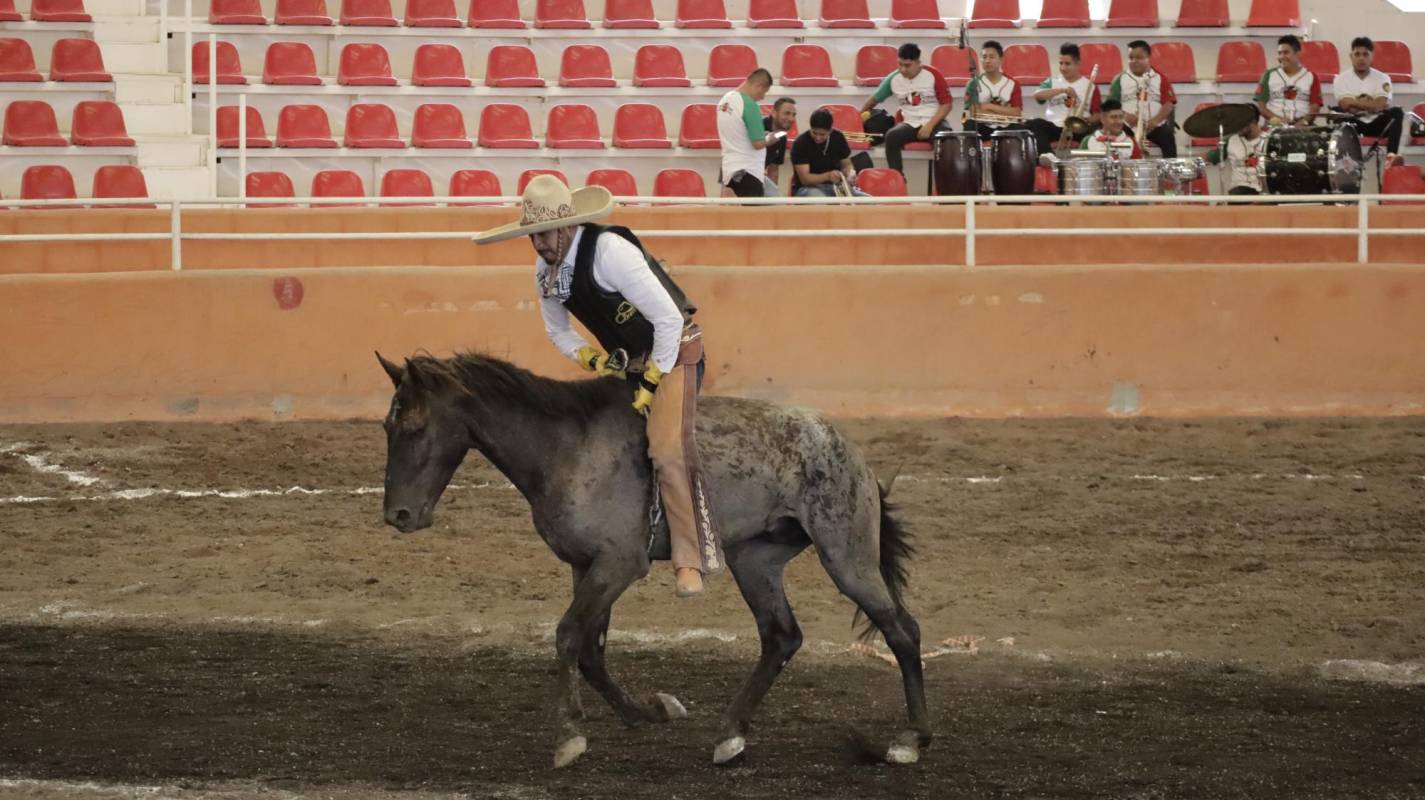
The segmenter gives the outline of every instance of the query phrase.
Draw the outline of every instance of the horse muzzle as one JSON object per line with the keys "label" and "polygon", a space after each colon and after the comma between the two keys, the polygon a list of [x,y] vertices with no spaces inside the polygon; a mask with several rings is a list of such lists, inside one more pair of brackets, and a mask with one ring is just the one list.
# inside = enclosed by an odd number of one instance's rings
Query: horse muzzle
{"label": "horse muzzle", "polygon": [[410,533],[414,531],[430,527],[432,523],[432,515],[427,504],[414,513],[407,507],[397,507],[387,508],[384,515],[386,523],[396,528],[403,533]]}

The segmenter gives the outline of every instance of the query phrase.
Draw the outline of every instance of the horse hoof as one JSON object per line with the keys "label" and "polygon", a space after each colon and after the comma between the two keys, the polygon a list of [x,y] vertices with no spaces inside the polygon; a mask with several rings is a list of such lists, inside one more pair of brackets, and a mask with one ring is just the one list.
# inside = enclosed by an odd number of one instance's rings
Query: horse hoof
{"label": "horse hoof", "polygon": [[558,769],[566,767],[578,760],[587,751],[587,739],[583,736],[575,736],[561,743],[555,751],[554,760],[554,767]]}
{"label": "horse hoof", "polygon": [[714,764],[721,766],[729,765],[739,758],[744,754],[746,742],[744,737],[736,736],[725,740],[717,745],[714,752]]}
{"label": "horse hoof", "polygon": [[890,764],[913,764],[918,762],[919,758],[919,751],[916,747],[903,744],[893,744],[888,749],[885,755],[885,761]]}
{"label": "horse hoof", "polygon": [[660,703],[665,713],[666,719],[670,720],[687,718],[688,713],[685,707],[677,698],[670,694],[657,692],[655,696]]}

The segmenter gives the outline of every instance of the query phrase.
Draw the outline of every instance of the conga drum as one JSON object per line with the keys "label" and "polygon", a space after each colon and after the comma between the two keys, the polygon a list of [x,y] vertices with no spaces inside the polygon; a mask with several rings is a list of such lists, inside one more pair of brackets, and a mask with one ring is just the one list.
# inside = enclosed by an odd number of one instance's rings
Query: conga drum
{"label": "conga drum", "polygon": [[992,132],[990,139],[994,193],[1004,195],[1029,195],[1034,193],[1035,183],[1035,171],[1038,164],[1037,142],[1031,130],[1005,129]]}
{"label": "conga drum", "polygon": [[980,193],[982,177],[981,145],[979,135],[974,132],[941,131],[933,137],[933,166],[936,194],[943,196],[976,195]]}

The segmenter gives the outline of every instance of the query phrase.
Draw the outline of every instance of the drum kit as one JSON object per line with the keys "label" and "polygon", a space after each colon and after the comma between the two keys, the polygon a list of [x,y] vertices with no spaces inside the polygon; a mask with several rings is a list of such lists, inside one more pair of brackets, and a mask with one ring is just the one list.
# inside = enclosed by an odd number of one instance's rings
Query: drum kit
{"label": "drum kit", "polygon": [[[1307,127],[1285,126],[1263,132],[1267,139],[1264,156],[1256,163],[1259,180],[1267,194],[1294,195],[1360,193],[1364,160],[1359,134],[1352,122],[1356,115],[1324,110],[1317,116],[1339,124]],[[1227,137],[1241,131],[1258,118],[1259,112],[1254,104],[1221,104],[1196,112],[1184,124],[1184,131],[1195,137],[1218,138],[1222,164],[1226,164]]]}
{"label": "drum kit", "polygon": [[1035,168],[1038,162],[1037,143],[1031,131],[1017,129],[1006,129],[993,132],[986,143],[976,131],[941,131],[933,137],[933,169],[936,194],[961,196],[982,194],[1027,195],[1034,192]]}

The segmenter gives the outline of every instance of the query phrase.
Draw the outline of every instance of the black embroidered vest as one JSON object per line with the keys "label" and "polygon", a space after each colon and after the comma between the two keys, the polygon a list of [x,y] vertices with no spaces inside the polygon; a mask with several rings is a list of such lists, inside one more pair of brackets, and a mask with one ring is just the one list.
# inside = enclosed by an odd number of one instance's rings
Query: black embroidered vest
{"label": "black embroidered vest", "polygon": [[618,292],[607,292],[599,286],[594,277],[594,261],[599,235],[607,234],[619,235],[640,249],[649,268],[683,313],[685,323],[698,309],[669,276],[660,261],[648,253],[639,240],[627,227],[605,226],[589,223],[582,226],[583,232],[575,258],[569,297],[564,303],[565,308],[589,330],[608,353],[620,348],[627,352],[631,363],[638,364],[648,357],[653,347],[653,325]]}

